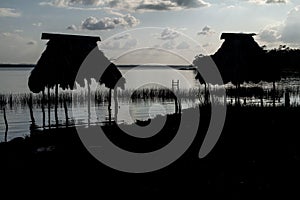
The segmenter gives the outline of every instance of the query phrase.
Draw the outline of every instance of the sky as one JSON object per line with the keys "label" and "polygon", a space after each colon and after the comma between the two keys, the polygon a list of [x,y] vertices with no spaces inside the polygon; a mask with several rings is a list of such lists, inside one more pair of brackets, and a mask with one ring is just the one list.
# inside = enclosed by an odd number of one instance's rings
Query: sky
{"label": "sky", "polygon": [[261,46],[265,45],[269,48],[275,48],[282,44],[295,48],[300,48],[300,0],[126,0],[49,0],[1,0],[0,5],[0,63],[36,63],[44,49],[47,41],[41,39],[41,34],[44,32],[74,34],[100,36],[101,41],[98,45],[108,58],[119,64],[140,64],[141,60],[145,63],[164,63],[171,64],[190,63],[197,54],[213,54],[221,45],[220,35],[224,32],[249,33],[256,33],[255,39]]}

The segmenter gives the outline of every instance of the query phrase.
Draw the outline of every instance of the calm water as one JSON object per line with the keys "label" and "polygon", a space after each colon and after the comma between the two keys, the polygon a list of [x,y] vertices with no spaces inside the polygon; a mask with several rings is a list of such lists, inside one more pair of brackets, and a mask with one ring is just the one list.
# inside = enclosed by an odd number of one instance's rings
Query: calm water
{"label": "calm water", "polygon": [[[181,89],[185,89],[198,87],[197,83],[194,79],[195,75],[193,71],[185,70],[166,69],[158,67],[152,68],[149,67],[141,69],[137,68],[133,70],[130,68],[124,68],[120,69],[121,72],[126,79],[126,83],[125,87],[127,90],[134,91],[135,89],[151,87],[161,87],[172,88],[172,80],[179,80],[180,86]],[[162,114],[173,113],[175,110],[174,102],[170,101],[158,102],[142,102],[134,103],[128,100],[120,100],[118,112],[118,123],[132,123],[136,120],[144,120],[155,117],[158,114]],[[30,68],[0,68],[0,94],[19,94],[30,93],[29,89],[27,85],[28,78],[32,69]],[[8,139],[9,139],[19,136],[24,136],[30,133],[29,126],[30,128],[31,121],[28,107],[19,105],[11,107],[7,106],[6,113],[9,126],[8,135]],[[108,105],[105,103],[95,106],[95,103],[91,102],[91,113],[90,120],[88,120],[88,114],[87,105],[82,104],[78,105],[69,106],[69,114],[70,120],[76,124],[80,124],[97,123],[107,121],[108,115]],[[37,126],[42,126],[42,112],[41,108],[35,107],[33,110]],[[5,128],[3,116],[3,112],[1,109],[0,114],[0,141],[3,141]],[[64,109],[59,107],[58,113],[59,123],[64,125],[65,121],[65,116]],[[194,106],[196,102],[192,100],[186,100],[182,102],[182,109]],[[51,114],[50,118],[52,126],[54,123],[55,125],[53,108],[51,108]],[[91,87],[92,92],[99,87],[94,80]],[[78,92],[79,93],[85,90],[85,88],[77,88],[74,93]],[[48,125],[48,114],[46,109],[46,125]],[[112,102],[112,113],[114,113],[114,102]],[[104,86],[99,88],[104,90],[105,90]]]}
{"label": "calm water", "polygon": [[[121,68],[120,70],[126,79],[125,89],[132,91],[140,88],[155,87],[159,86],[172,89],[172,80],[179,80],[181,90],[185,90],[203,87],[194,79],[195,75],[193,70],[183,70],[169,69],[157,67],[148,67],[143,69],[139,68],[132,69],[128,68]],[[154,117],[159,114],[173,113],[176,109],[173,101],[156,102],[146,101],[133,102],[128,99],[119,99],[118,123],[131,123],[138,119],[143,120]],[[0,68],[0,94],[22,94],[30,92],[27,85],[28,78],[32,69],[30,68]],[[91,102],[91,115],[89,121],[87,105],[81,104],[69,106],[69,113],[70,121],[76,124],[92,124],[107,121],[108,115],[107,103],[97,105]],[[18,136],[24,136],[30,133],[29,129],[31,124],[29,110],[27,106],[16,105],[11,108],[6,106],[7,119],[9,125],[8,140]],[[291,94],[291,104],[300,102],[299,94],[300,82],[299,78],[285,78],[276,84],[277,89],[284,91],[287,89],[295,92]],[[42,110],[38,107],[34,107],[34,114],[37,126],[42,126]],[[191,99],[182,99],[182,109],[188,108],[197,105],[198,101]],[[3,117],[3,112],[1,109],[0,114],[0,141],[4,141],[4,133],[5,129]],[[60,124],[65,124],[65,114],[63,108],[59,107],[58,114]],[[253,97],[249,97],[246,102],[254,104],[259,104],[260,100]],[[261,83],[256,86],[262,86],[266,89],[272,88],[272,84],[266,83]],[[53,108],[51,108],[51,125],[55,124]],[[284,101],[283,95],[276,100],[276,104],[282,104]],[[92,84],[92,91],[99,87],[94,80]],[[84,88],[77,88],[74,93],[84,91]],[[48,114],[46,109],[46,125],[48,125]],[[114,113],[114,102],[112,102],[112,113]],[[271,103],[271,100],[265,99],[265,103]],[[228,83],[225,87],[232,87]],[[235,101],[232,98],[227,101]],[[105,90],[105,88],[101,87],[99,88]]]}

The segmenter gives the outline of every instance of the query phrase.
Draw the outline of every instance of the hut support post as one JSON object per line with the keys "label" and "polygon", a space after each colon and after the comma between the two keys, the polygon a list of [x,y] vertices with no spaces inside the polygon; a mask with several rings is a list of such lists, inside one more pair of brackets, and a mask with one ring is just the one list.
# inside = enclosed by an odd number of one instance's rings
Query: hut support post
{"label": "hut support post", "polygon": [[109,94],[108,99],[108,105],[109,119],[109,125],[111,125],[111,104],[112,94],[112,90],[110,87],[109,92],[108,96]]}
{"label": "hut support post", "polygon": [[290,107],[290,96],[288,91],[285,91],[285,105],[286,107]]}
{"label": "hut support post", "polygon": [[275,92],[276,94],[275,89],[276,89],[275,86],[275,81],[273,81],[273,90],[272,94],[273,98],[273,107],[275,107]]}
{"label": "hut support post", "polygon": [[176,96],[175,97],[175,114],[177,114],[179,109],[178,102],[178,100]]}
{"label": "hut support post", "polygon": [[5,134],[4,141],[7,142],[7,138],[8,128],[8,124],[6,116],[5,108],[3,108],[4,120],[6,129],[5,127]]}
{"label": "hut support post", "polygon": [[68,111],[67,106],[66,99],[64,96],[63,102],[65,114],[66,122],[66,126],[67,128],[69,124],[68,119],[69,119],[68,116]]}
{"label": "hut support post", "polygon": [[90,85],[88,81],[87,82],[87,86],[88,92],[87,96],[88,106],[88,126],[90,126],[91,113],[90,109],[91,105],[90,106],[91,102],[90,103],[91,99],[91,96]]}
{"label": "hut support post", "polygon": [[236,90],[236,103],[239,107],[240,103],[240,83],[237,83],[236,88],[237,92]]}
{"label": "hut support post", "polygon": [[55,87],[55,115],[56,127],[58,127],[58,84],[56,84]]}
{"label": "hut support post", "polygon": [[33,107],[32,109],[33,105],[32,99],[32,95],[30,92],[29,100],[28,104],[30,112],[31,123],[34,124],[35,124],[35,121],[33,113]]}
{"label": "hut support post", "polygon": [[114,120],[115,118],[115,123],[117,123],[118,109],[118,103],[117,92],[117,88],[114,88],[114,96],[113,94],[114,97],[115,109]]}
{"label": "hut support post", "polygon": [[209,92],[207,88],[207,86],[208,88],[207,83],[205,83],[204,94],[204,103],[207,104],[209,103]]}
{"label": "hut support post", "polygon": [[46,91],[42,90],[42,98],[41,102],[42,116],[42,125],[44,129],[45,127],[45,110],[44,106],[45,102],[45,92]]}
{"label": "hut support post", "polygon": [[48,86],[47,91],[48,89],[47,93],[48,97],[47,96],[48,106],[48,125],[50,129],[51,127],[51,98],[50,89]]}

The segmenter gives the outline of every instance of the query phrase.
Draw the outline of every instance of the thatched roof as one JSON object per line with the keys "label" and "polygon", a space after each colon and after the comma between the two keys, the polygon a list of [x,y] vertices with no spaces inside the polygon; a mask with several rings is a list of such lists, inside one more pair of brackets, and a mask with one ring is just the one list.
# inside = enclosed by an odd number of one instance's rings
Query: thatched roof
{"label": "thatched roof", "polygon": [[250,34],[244,33],[222,33],[220,39],[223,40],[221,39],[228,40],[232,39],[235,40],[240,40],[249,39],[253,39],[253,36],[257,35],[254,33],[248,33]]}
{"label": "thatched roof", "polygon": [[[47,47],[38,61],[29,78],[28,85],[31,91],[37,93],[41,91],[46,87],[50,87],[51,88],[58,84],[64,89],[68,88],[73,89],[75,80],[81,85],[84,85],[84,79],[91,80],[89,79],[94,78],[107,87],[113,88],[119,79],[124,79],[120,72],[114,64],[109,62],[109,61],[97,47],[97,43],[101,39],[98,37],[76,35],[71,35],[57,34],[43,33],[41,38],[49,40]],[[105,67],[109,66],[104,73],[102,77],[95,77],[95,74],[87,72],[78,79],[77,74],[81,65],[91,51],[96,49],[97,53],[97,56],[102,62],[97,63],[98,67]],[[125,80],[123,80],[120,87],[124,87]],[[103,63],[107,63],[107,66],[102,66]]]}

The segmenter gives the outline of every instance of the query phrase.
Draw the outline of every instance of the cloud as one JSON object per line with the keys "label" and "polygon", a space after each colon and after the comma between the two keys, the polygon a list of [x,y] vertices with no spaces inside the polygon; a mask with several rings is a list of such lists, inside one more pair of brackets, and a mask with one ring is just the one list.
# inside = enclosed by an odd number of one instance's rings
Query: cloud
{"label": "cloud", "polygon": [[17,11],[15,10],[17,9],[9,8],[0,8],[0,17],[20,17],[21,15],[21,13]]}
{"label": "cloud", "polygon": [[180,36],[179,32],[171,28],[165,28],[158,37],[158,39],[165,40],[172,40]]}
{"label": "cloud", "polygon": [[286,3],[289,1],[287,0],[267,0],[266,3]]}
{"label": "cloud", "polygon": [[138,40],[134,38],[132,38],[130,33],[126,33],[124,34],[119,34],[115,36],[108,40],[104,41],[101,44],[100,42],[100,47],[101,49],[116,50],[124,49],[126,50],[131,49],[137,46],[138,44]]}
{"label": "cloud", "polygon": [[274,25],[268,26],[261,30],[259,34],[259,38],[263,41],[268,42],[270,43],[279,41],[280,37],[281,37],[280,32],[280,31],[282,24],[276,24],[278,25]]}
{"label": "cloud", "polygon": [[112,38],[112,40],[105,41],[101,43],[100,44],[100,49],[113,50],[118,50],[123,49],[127,50],[136,47],[138,44],[138,40],[133,38],[127,39],[124,41],[122,41],[126,38],[118,39]]}
{"label": "cloud", "polygon": [[42,23],[40,22],[36,23],[31,24],[34,26],[41,27],[42,25]]}
{"label": "cloud", "polygon": [[203,28],[199,33],[198,31],[197,35],[205,35],[205,36],[214,34],[216,32],[214,31],[213,31],[211,27],[207,26],[203,27]]}
{"label": "cloud", "polygon": [[121,17],[117,17],[113,18],[107,17],[100,19],[95,18],[97,17],[89,17],[84,21],[83,22],[81,26],[82,29],[93,30],[107,30],[114,29],[117,27],[132,27],[136,26],[141,22],[133,16],[129,14],[128,14]]}
{"label": "cloud", "polygon": [[289,0],[247,0],[249,3],[262,4],[260,5],[265,4],[283,4],[288,3]]}
{"label": "cloud", "polygon": [[169,40],[167,41],[164,43],[163,43],[161,47],[165,49],[174,49],[176,45],[176,42],[173,40]]}
{"label": "cloud", "polygon": [[20,29],[16,29],[15,28],[14,33],[20,33],[24,32],[24,31]]}
{"label": "cloud", "polygon": [[74,25],[71,25],[66,28],[67,30],[71,30],[76,31],[77,29],[76,25],[72,24]]}
{"label": "cloud", "polygon": [[137,10],[146,11],[155,11],[174,10],[178,10],[194,8],[205,7],[211,5],[203,0],[125,0],[127,1],[121,0],[53,0],[46,2],[41,2],[40,5],[48,5],[62,8],[79,9],[94,9],[109,8],[119,10],[125,10],[133,12]]}
{"label": "cloud", "polygon": [[129,49],[133,48],[137,46],[138,42],[136,39],[131,39],[127,41],[126,42],[123,47],[123,49]]}
{"label": "cloud", "polygon": [[32,40],[26,43],[28,45],[34,45],[38,42]]}
{"label": "cloud", "polygon": [[289,12],[287,18],[284,23],[281,34],[281,40],[286,43],[296,43],[300,44],[300,5],[296,7]]}
{"label": "cloud", "polygon": [[284,21],[274,25],[270,25],[261,30],[259,34],[259,38],[263,41],[267,42],[268,43],[276,43],[274,42],[284,43],[292,45],[300,45],[300,5],[290,11]]}
{"label": "cloud", "polygon": [[77,5],[94,6],[98,6],[102,4],[102,1],[100,0],[52,0],[54,1],[45,2],[41,2],[40,5],[49,5],[57,7],[67,7]]}
{"label": "cloud", "polygon": [[113,37],[114,40],[118,40],[127,39],[131,37],[131,34],[128,33],[119,35]]}
{"label": "cloud", "polygon": [[208,43],[206,43],[201,46],[204,48],[206,48],[210,46],[212,44]]}
{"label": "cloud", "polygon": [[182,49],[180,50],[185,49],[191,48],[190,47],[190,45],[186,42],[184,41],[182,42],[175,47],[178,49]]}
{"label": "cloud", "polygon": [[104,42],[100,43],[100,49],[113,50],[115,50],[120,49],[121,43],[118,41],[112,41],[111,40]]}

